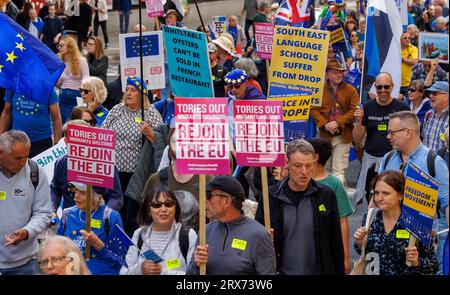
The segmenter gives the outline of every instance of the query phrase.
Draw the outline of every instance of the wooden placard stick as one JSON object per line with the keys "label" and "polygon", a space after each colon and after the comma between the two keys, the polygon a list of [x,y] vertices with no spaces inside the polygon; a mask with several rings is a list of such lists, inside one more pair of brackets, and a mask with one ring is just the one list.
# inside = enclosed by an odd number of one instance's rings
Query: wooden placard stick
{"label": "wooden placard stick", "polygon": [[[206,176],[204,175],[199,175],[199,245],[204,246],[206,245],[206,217],[205,213],[206,213],[205,209],[206,197]],[[200,267],[200,275],[206,275],[206,264],[201,264]]]}
{"label": "wooden placard stick", "polygon": [[269,196],[268,191],[267,167],[261,167],[261,171],[262,189],[263,199],[264,219],[264,223],[267,230],[270,231],[271,228],[270,219]]}
{"label": "wooden placard stick", "polygon": [[[92,201],[92,187],[91,185],[87,185],[87,190],[86,195],[87,200],[86,201],[87,206],[86,207],[86,232],[89,233],[91,232],[91,221]],[[85,256],[86,260],[89,260],[90,258],[90,247],[88,243],[86,243],[85,248]]]}

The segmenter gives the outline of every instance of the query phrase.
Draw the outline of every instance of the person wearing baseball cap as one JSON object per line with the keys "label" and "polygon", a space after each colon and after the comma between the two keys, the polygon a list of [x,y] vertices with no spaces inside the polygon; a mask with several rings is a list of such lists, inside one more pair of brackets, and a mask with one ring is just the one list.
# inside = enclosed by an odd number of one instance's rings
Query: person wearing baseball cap
{"label": "person wearing baseball cap", "polygon": [[83,254],[85,253],[86,245],[90,245],[90,259],[86,261],[88,268],[93,275],[118,275],[121,267],[121,265],[110,256],[107,249],[108,240],[108,236],[113,227],[118,226],[123,229],[121,215],[116,211],[106,206],[101,194],[97,193],[98,189],[93,187],[91,195],[91,232],[86,232],[87,198],[87,185],[82,183],[74,182],[69,182],[69,188],[74,189],[74,196],[75,206],[64,209],[62,215],[57,231],[58,235],[69,237],[80,249]]}
{"label": "person wearing baseball cap", "polygon": [[327,139],[332,143],[333,151],[330,161],[332,174],[340,179],[345,187],[345,171],[349,164],[348,155],[352,138],[354,114],[359,102],[359,98],[358,94],[353,86],[343,81],[344,75],[346,69],[345,65],[341,65],[337,59],[332,59],[328,61],[326,69],[326,79],[323,93],[321,106],[315,106],[311,107],[311,115],[320,130],[320,136]]}
{"label": "person wearing baseball cap", "polygon": [[194,259],[189,266],[186,274],[198,274],[200,264],[206,264],[206,274],[211,275],[253,275],[258,274],[263,275],[276,274],[275,250],[268,231],[256,221],[245,216],[242,211],[242,205],[245,200],[244,190],[238,180],[230,176],[216,176],[206,187],[206,216],[213,221],[206,225],[206,246],[197,246],[194,255]]}

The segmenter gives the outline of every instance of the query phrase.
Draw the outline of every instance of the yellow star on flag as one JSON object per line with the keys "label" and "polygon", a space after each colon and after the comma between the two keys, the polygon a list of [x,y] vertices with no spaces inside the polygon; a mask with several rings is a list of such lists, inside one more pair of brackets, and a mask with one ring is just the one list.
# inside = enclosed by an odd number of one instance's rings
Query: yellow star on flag
{"label": "yellow star on flag", "polygon": [[20,49],[22,52],[27,48],[23,47],[23,43],[14,42],[16,43],[16,48]]}
{"label": "yellow star on flag", "polygon": [[72,233],[74,235],[76,235],[76,230],[73,230]]}
{"label": "yellow star on flag", "polygon": [[16,36],[17,37],[23,40],[25,39],[20,35],[20,34],[19,32]]}
{"label": "yellow star on flag", "polygon": [[4,66],[0,64],[0,74],[2,71],[2,69]]}
{"label": "yellow star on flag", "polygon": [[15,58],[16,58],[18,57],[14,55],[14,51],[10,52],[12,53],[7,53],[6,51],[6,55],[9,57],[5,60],[7,61],[11,61],[11,63],[13,63]]}

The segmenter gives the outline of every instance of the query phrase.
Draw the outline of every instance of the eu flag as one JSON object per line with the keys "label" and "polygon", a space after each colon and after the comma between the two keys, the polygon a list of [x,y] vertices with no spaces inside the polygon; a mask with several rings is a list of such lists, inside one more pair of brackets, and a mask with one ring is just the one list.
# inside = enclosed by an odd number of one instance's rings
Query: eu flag
{"label": "eu flag", "polygon": [[50,49],[2,12],[0,14],[0,86],[23,95],[41,104],[48,104],[53,89],[58,79],[64,70],[65,65]]}
{"label": "eu flag", "polygon": [[109,235],[107,245],[108,252],[110,257],[121,265],[127,267],[128,266],[125,260],[128,249],[133,243],[130,238],[126,235],[120,227],[116,224],[112,229]]}
{"label": "eu flag", "polygon": [[[146,36],[142,36],[142,50],[143,56],[151,56],[159,54],[159,50],[158,35],[148,35]],[[135,36],[131,37],[125,37],[126,58],[140,57],[140,47],[139,36]]]}

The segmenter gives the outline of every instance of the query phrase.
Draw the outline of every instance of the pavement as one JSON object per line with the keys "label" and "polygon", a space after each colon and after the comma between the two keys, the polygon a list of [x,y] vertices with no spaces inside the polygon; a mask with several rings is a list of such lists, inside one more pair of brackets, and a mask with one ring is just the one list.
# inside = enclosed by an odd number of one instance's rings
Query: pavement
{"label": "pavement", "polygon": [[[107,74],[108,83],[117,78],[118,74],[118,66],[120,61],[118,39],[119,39],[118,28],[118,16],[117,12],[110,12],[108,23],[108,29],[110,41],[109,48],[104,51],[109,58],[109,66]],[[239,15],[242,8],[242,0],[223,0],[225,1],[205,2],[199,3],[199,8],[205,22],[212,19],[212,16],[219,15],[231,15],[229,14]],[[363,216],[367,209],[367,205],[364,201],[363,204],[358,205],[355,212],[347,218],[349,222],[350,248],[350,258],[352,262],[358,261],[359,257],[353,247],[353,234],[357,228],[361,226],[361,221]],[[351,161],[346,172],[347,190],[348,197],[351,197],[355,191],[360,169],[360,164],[358,160]],[[200,23],[197,12],[193,3],[190,8],[190,14],[183,20],[186,27],[190,29],[195,29]],[[142,12],[143,24],[149,29],[154,27],[154,20],[148,19],[144,9]],[[134,8],[130,22],[130,30],[138,23],[138,17],[139,11]],[[316,5],[316,17],[322,10],[322,5]],[[348,8],[355,9],[355,3],[349,1]],[[101,30],[99,30],[99,37],[103,36]],[[240,19],[241,24],[244,19]]]}

